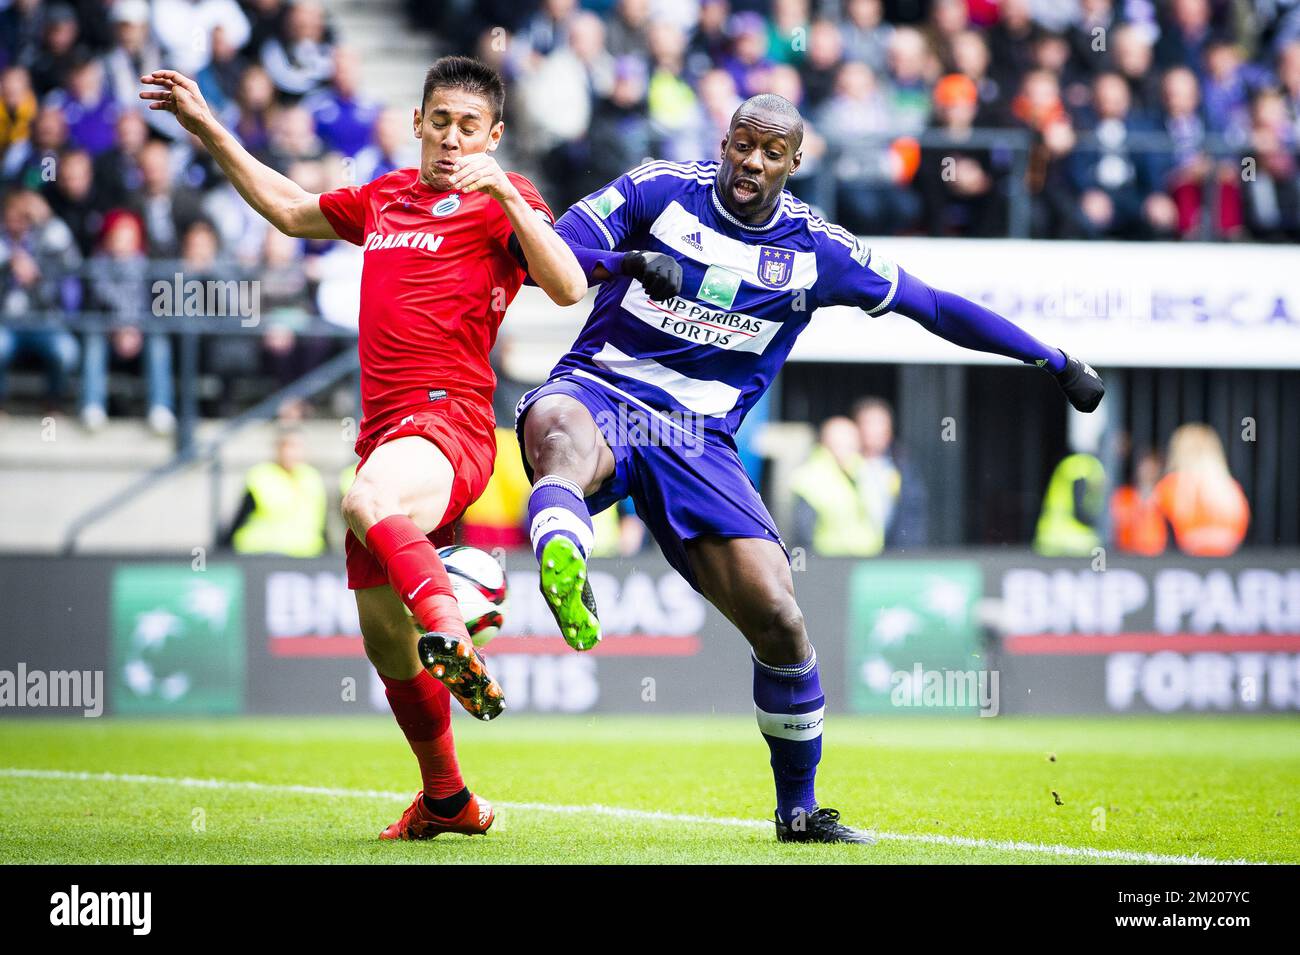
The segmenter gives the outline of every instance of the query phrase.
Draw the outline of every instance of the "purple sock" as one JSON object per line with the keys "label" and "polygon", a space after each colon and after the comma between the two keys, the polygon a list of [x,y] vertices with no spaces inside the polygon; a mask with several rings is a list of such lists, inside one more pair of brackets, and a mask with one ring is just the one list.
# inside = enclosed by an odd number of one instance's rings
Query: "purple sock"
{"label": "purple sock", "polygon": [[753,693],[759,727],[769,747],[777,797],[777,814],[788,824],[799,812],[810,813],[816,809],[815,784],[816,769],[821,757],[821,742],[825,700],[820,684],[815,651],[806,662],[793,666],[771,666],[753,657]]}
{"label": "purple sock", "polygon": [[579,548],[584,557],[589,555],[594,543],[593,524],[580,488],[572,482],[559,477],[547,476],[537,481],[532,490],[528,504],[529,532],[535,555],[540,563],[545,544],[558,534],[568,538]]}

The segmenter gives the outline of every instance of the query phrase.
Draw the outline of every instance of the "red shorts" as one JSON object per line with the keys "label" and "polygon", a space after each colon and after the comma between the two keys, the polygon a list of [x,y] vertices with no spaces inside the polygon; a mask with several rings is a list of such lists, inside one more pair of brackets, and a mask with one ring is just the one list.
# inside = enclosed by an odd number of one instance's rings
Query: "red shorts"
{"label": "red shorts", "polygon": [[[475,405],[453,398],[447,398],[432,405],[424,404],[404,415],[391,427],[362,437],[358,442],[357,451],[361,458],[357,468],[358,475],[375,449],[386,442],[408,436],[420,436],[433,443],[447,458],[453,470],[453,480],[448,508],[440,526],[427,536],[438,547],[454,543],[456,523],[464,512],[482,493],[492,474],[496,451],[496,443],[491,416]],[[383,567],[349,529],[345,539],[347,581],[349,589],[358,590],[387,585],[389,581]]]}

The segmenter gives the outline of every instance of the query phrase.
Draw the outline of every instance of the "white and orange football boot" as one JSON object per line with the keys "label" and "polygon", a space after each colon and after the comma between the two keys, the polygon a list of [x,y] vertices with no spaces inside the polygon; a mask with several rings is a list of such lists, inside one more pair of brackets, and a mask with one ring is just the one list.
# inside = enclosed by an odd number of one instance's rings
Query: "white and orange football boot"
{"label": "white and orange football boot", "polygon": [[426,807],[422,790],[397,821],[389,825],[380,835],[380,840],[417,840],[430,839],[447,832],[469,835],[485,834],[495,819],[494,809],[489,802],[471,793],[468,802],[456,816],[448,818],[436,816]]}

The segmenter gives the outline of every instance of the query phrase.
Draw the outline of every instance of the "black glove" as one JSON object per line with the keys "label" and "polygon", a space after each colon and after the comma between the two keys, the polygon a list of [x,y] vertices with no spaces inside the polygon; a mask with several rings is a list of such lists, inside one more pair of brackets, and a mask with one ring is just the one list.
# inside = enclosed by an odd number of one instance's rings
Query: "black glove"
{"label": "black glove", "polygon": [[1073,407],[1080,412],[1092,412],[1098,407],[1105,393],[1105,386],[1097,374],[1088,364],[1063,352],[1066,361],[1065,368],[1053,374],[1059,385]]}
{"label": "black glove", "polygon": [[667,254],[652,252],[631,251],[624,254],[621,265],[622,273],[637,280],[642,284],[651,300],[660,302],[679,294],[683,279],[682,269],[677,260]]}

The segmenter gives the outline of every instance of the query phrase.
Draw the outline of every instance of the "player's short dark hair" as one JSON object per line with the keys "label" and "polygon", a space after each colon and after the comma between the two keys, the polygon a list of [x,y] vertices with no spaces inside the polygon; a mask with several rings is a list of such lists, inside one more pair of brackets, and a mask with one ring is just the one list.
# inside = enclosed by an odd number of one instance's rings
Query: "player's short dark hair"
{"label": "player's short dark hair", "polygon": [[745,113],[761,112],[779,116],[790,121],[792,146],[796,150],[801,146],[804,133],[804,124],[802,116],[797,107],[787,99],[777,94],[764,93],[752,96],[742,102],[733,114],[730,125],[733,129],[738,119]]}
{"label": "player's short dark hair", "polygon": [[427,104],[430,94],[436,89],[460,89],[483,97],[491,106],[493,124],[501,119],[504,107],[505,93],[504,83],[496,70],[476,59],[464,56],[453,55],[439,58],[426,73],[421,100],[421,110]]}

